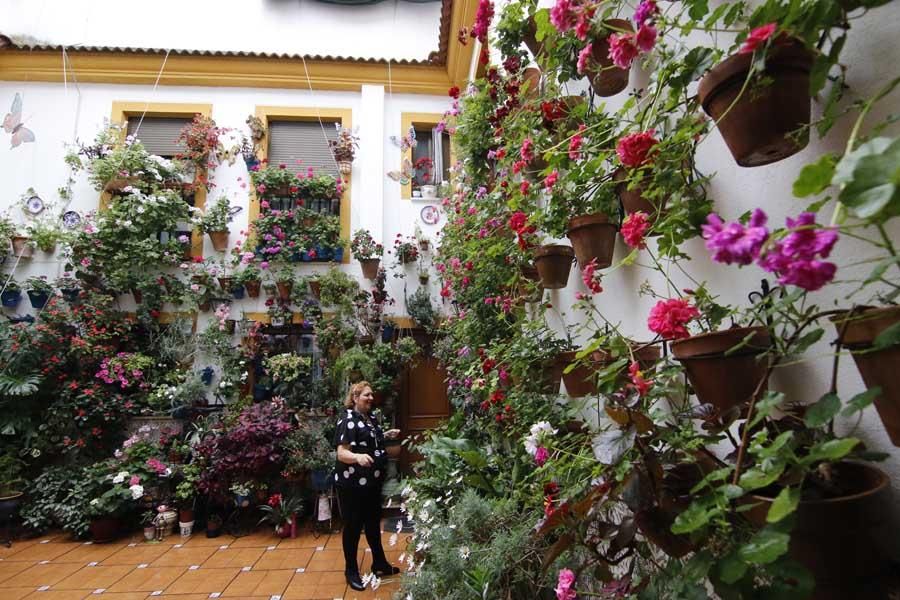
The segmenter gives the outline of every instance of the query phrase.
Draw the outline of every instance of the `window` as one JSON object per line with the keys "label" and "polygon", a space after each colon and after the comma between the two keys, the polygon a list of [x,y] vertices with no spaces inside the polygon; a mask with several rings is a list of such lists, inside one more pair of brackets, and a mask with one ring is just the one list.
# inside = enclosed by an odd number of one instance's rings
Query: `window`
{"label": "window", "polygon": [[400,160],[409,160],[414,166],[411,181],[401,185],[401,198],[411,199],[413,189],[419,190],[422,185],[439,185],[444,181],[451,181],[450,168],[455,160],[455,155],[452,148],[449,134],[437,130],[437,125],[444,119],[441,113],[401,113],[401,135],[406,135],[411,128],[415,131],[417,145],[412,151],[405,150]]}
{"label": "window", "polygon": [[188,118],[145,117],[141,120],[140,115],[127,118],[127,135],[137,137],[149,153],[170,159],[183,150],[183,145],[177,141],[183,128],[189,125],[192,119]]}
{"label": "window", "polygon": [[270,165],[285,164],[292,172],[305,174],[311,166],[317,174],[329,174],[339,178],[339,170],[330,148],[329,140],[337,140],[337,131],[334,121],[317,121],[291,121],[271,120],[268,124],[268,160]]}

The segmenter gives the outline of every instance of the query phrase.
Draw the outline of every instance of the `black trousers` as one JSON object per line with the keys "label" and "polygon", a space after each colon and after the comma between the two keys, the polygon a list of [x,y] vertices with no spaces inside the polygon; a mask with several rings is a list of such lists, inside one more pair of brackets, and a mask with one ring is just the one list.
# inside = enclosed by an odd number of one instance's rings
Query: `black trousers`
{"label": "black trousers", "polygon": [[345,562],[345,568],[347,572],[358,573],[357,555],[360,536],[363,530],[372,552],[373,566],[386,566],[387,561],[382,544],[380,527],[382,511],[381,506],[381,486],[366,488],[339,487],[338,490],[343,521],[342,543]]}

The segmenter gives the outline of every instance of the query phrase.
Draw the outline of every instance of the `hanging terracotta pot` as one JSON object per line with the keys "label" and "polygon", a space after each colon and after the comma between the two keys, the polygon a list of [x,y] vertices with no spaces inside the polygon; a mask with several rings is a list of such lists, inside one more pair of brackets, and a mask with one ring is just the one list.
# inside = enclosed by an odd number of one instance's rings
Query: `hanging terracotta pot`
{"label": "hanging terracotta pot", "polygon": [[530,67],[523,70],[523,86],[525,99],[533,100],[539,97],[541,93],[541,82],[542,74],[540,69],[534,67]]}
{"label": "hanging terracotta pot", "polygon": [[364,278],[374,280],[377,276],[380,264],[380,259],[376,258],[371,258],[369,259],[361,259],[359,260]]}
{"label": "hanging terracotta pot", "polygon": [[210,310],[211,308],[211,300],[205,300],[199,303],[198,304],[198,309],[202,312],[206,312]]}
{"label": "hanging terracotta pot", "polygon": [[640,211],[648,215],[651,224],[666,214],[665,209],[668,197],[665,197],[660,200],[651,200],[645,197],[643,189],[640,184],[629,189],[627,178],[627,172],[623,169],[618,169],[613,176],[613,180],[618,182],[615,189],[620,200],[627,215]]}
{"label": "hanging terracotta pot", "polygon": [[31,242],[31,238],[27,236],[11,236],[11,240],[13,248],[14,256],[22,258],[30,258],[33,254],[33,245]]}
{"label": "hanging terracotta pot", "polygon": [[609,34],[592,42],[592,51],[590,65],[588,72],[591,86],[597,96],[606,97],[616,95],[626,88],[629,81],[630,69],[624,69],[617,67],[609,56],[610,45],[609,40],[610,36],[617,32],[633,32],[633,28],[630,22],[622,19],[609,19],[603,22],[607,29],[611,30]]}
{"label": "hanging terracotta pot", "polygon": [[[703,334],[674,341],[670,345],[674,357],[682,363],[696,395],[701,403],[711,404],[722,412],[749,401],[760,382],[766,377],[767,365],[760,355],[770,348],[771,342],[768,330],[763,326],[736,328]],[[749,338],[746,344],[735,352],[728,352]]]}
{"label": "hanging terracotta pot", "polygon": [[534,262],[544,288],[549,289],[557,289],[566,288],[574,254],[572,247],[564,245],[553,244],[539,247],[534,254]]}
{"label": "hanging terracotta pot", "polygon": [[[834,485],[843,492],[835,497],[801,500],[793,517],[795,522],[792,527],[788,554],[811,573],[817,582],[811,600],[880,600],[890,597],[886,579],[891,570],[891,560],[896,553],[892,538],[896,528],[892,518],[890,479],[883,471],[867,463],[840,462],[831,466]],[[774,489],[770,494],[753,495],[750,499],[755,505],[748,513],[748,519],[755,525],[762,528],[766,523],[766,515],[777,493]]]}
{"label": "hanging terracotta pot", "polygon": [[316,299],[320,299],[321,283],[317,280],[310,280],[309,283],[310,292]]}
{"label": "hanging terracotta pot", "polygon": [[542,365],[540,365],[536,371],[534,379],[537,387],[537,391],[544,394],[550,394],[554,395],[558,394],[565,364],[557,357],[547,361]]}
{"label": "hanging terracotta pot", "polygon": [[523,40],[533,57],[537,58],[542,48],[543,44],[538,42],[536,38],[537,26],[534,17],[530,16],[526,24],[525,31],[523,34]]}
{"label": "hanging terracotta pot", "polygon": [[576,130],[581,123],[581,118],[576,115],[575,112],[578,107],[586,103],[585,97],[578,95],[570,95],[562,98],[566,113],[566,119],[565,121],[567,130]]}
{"label": "hanging terracotta pot", "polygon": [[522,279],[520,281],[516,290],[517,295],[527,302],[539,302],[542,298],[544,289],[541,283],[537,269],[532,265],[523,265],[521,268]]}
{"label": "hanging terracotta pot", "polygon": [[[660,345],[647,345],[637,342],[629,342],[634,358],[638,363],[642,371],[650,368],[660,359],[661,353]],[[615,362],[625,357],[622,356],[614,357],[610,352],[604,349],[598,349],[591,353],[590,366],[594,372],[599,372],[607,368]],[[627,369],[623,369],[618,375],[616,379],[617,385],[621,387],[627,384],[629,380]]]}
{"label": "hanging terracotta pot", "polygon": [[207,232],[212,243],[214,250],[218,252],[223,252],[227,250],[228,244],[229,230],[222,231],[213,231]]}
{"label": "hanging terracotta pot", "polygon": [[220,287],[223,291],[230,292],[234,287],[234,277],[219,277],[218,280]]}
{"label": "hanging terracotta pot", "polygon": [[261,281],[257,280],[249,280],[244,282],[244,287],[246,288],[248,296],[252,298],[258,298],[260,294]]}
{"label": "hanging terracotta pot", "polygon": [[282,281],[280,282],[276,282],[276,286],[278,294],[279,300],[286,302],[290,300],[290,297],[293,286],[293,281]]}
{"label": "hanging terracotta pot", "polygon": [[736,54],[714,67],[699,83],[698,96],[705,112],[716,121],[717,127],[738,165],[746,167],[766,165],[786,158],[802,150],[808,144],[808,130],[797,131],[810,123],[810,72],[813,62],[813,55],[800,40],[785,39],[774,42],[766,57],[764,71],[758,75],[769,81],[758,84],[752,83],[744,86],[754,60],[754,54]]}
{"label": "hanging terracotta pot", "polygon": [[594,213],[573,218],[568,222],[567,235],[572,244],[579,268],[582,268],[592,260],[596,259],[597,268],[607,268],[612,264],[617,228],[609,219],[607,215],[600,213]]}
{"label": "hanging terracotta pot", "polygon": [[849,311],[832,319],[838,331],[839,343],[850,351],[862,378],[868,388],[881,387],[881,394],[873,401],[885,429],[894,445],[900,447],[900,364],[900,344],[877,350],[872,349],[875,338],[885,330],[900,321],[900,307],[886,307],[884,308],[868,308],[861,311]]}
{"label": "hanging terracotta pot", "polygon": [[[559,354],[559,361],[563,369],[562,377],[567,393],[570,397],[580,397],[596,394],[598,390],[594,376],[595,370],[583,361],[579,362],[576,360],[577,351],[570,351]],[[578,362],[578,366],[566,374],[565,370],[569,365]]]}

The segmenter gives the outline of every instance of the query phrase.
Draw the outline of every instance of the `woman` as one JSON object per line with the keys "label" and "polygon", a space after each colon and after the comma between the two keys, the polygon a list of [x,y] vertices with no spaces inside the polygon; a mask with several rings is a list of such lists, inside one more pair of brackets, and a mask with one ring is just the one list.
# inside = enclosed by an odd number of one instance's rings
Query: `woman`
{"label": "woman", "polygon": [[387,459],[383,439],[395,439],[401,432],[395,428],[383,433],[377,421],[370,415],[373,401],[373,394],[370,383],[363,381],[352,385],[345,403],[345,410],[337,425],[334,443],[337,448],[337,464],[335,478],[344,523],[342,538],[345,563],[345,575],[347,582],[354,590],[361,591],[365,589],[360,577],[357,561],[358,544],[363,528],[372,553],[372,572],[380,577],[399,573],[399,568],[389,565],[381,541],[381,492],[386,473]]}

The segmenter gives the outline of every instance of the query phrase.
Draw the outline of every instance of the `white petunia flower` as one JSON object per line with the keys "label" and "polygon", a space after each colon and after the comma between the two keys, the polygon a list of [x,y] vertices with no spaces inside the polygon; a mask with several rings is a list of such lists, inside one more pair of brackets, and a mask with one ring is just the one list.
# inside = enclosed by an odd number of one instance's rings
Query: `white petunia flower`
{"label": "white petunia flower", "polygon": [[459,548],[459,553],[460,557],[464,560],[468,559],[470,554],[470,550],[467,546],[463,546]]}
{"label": "white petunia flower", "polygon": [[136,484],[129,487],[129,489],[132,495],[132,498],[136,500],[142,498],[144,494],[144,487],[138,484]]}

